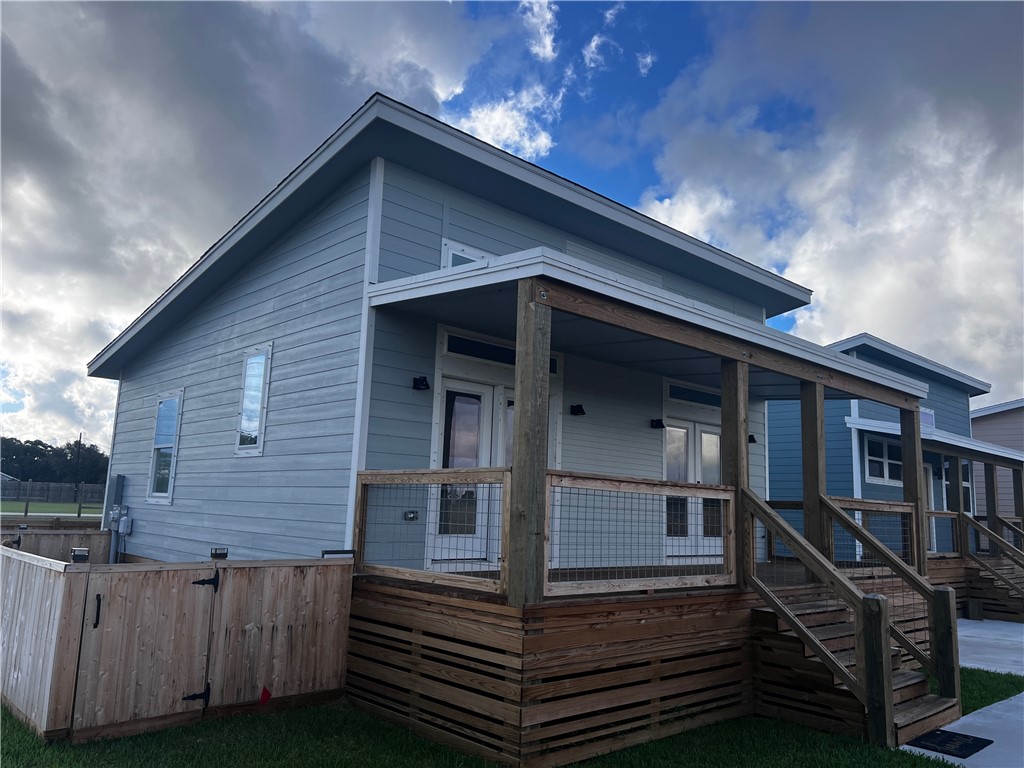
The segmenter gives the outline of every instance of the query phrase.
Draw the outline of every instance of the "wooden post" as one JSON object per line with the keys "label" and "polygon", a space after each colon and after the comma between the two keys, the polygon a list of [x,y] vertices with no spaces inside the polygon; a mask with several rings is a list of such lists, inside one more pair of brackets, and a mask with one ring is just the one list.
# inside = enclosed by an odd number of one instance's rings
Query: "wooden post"
{"label": "wooden post", "polygon": [[831,527],[828,523],[819,499],[826,494],[826,467],[824,425],[824,386],[819,382],[800,381],[801,405],[800,409],[803,481],[804,537],[829,560],[833,561]]}
{"label": "wooden post", "polygon": [[32,480],[27,481],[27,486],[25,495],[24,516],[28,518],[32,486]]}
{"label": "wooden post", "polygon": [[947,586],[939,586],[934,589],[933,603],[930,612],[931,636],[939,695],[943,697],[960,699],[960,678],[958,654],[956,595],[955,590]]}
{"label": "wooden post", "polygon": [[923,465],[923,457],[919,408],[900,410],[900,416],[903,470],[903,491],[904,501],[913,504],[913,512],[912,529],[910,533],[914,563],[919,574],[923,576],[927,576],[927,517],[925,513],[925,494],[921,484]]}
{"label": "wooden post", "polygon": [[[1013,507],[1014,517],[1017,519],[1017,528],[1024,528],[1024,470],[1018,468],[1011,469],[1012,479]],[[1014,538],[1006,537],[1019,548],[1024,548],[1024,542],[1020,541],[1018,536],[1014,533]]]}
{"label": "wooden post", "polygon": [[745,584],[748,573],[754,568],[755,550],[752,540],[748,540],[742,501],[743,490],[749,487],[748,407],[749,403],[749,364],[745,361],[723,359],[721,365],[722,482],[735,488],[732,513],[734,522],[732,526],[734,532],[733,563],[726,563],[727,571],[730,565],[736,569],[737,584]]}
{"label": "wooden post", "polygon": [[[998,473],[994,464],[984,463],[985,493],[986,527],[995,534],[999,536],[1003,535],[1003,527],[1000,522],[999,513]],[[1000,547],[990,538],[989,543],[989,554],[993,557],[1001,556]]]}
{"label": "wooden post", "polygon": [[956,548],[961,557],[966,557],[969,550],[968,540],[969,530],[965,517],[965,513],[963,509],[963,489],[962,462],[959,456],[948,456],[949,466],[946,476],[950,488],[946,496],[946,506],[948,511],[956,512],[957,516],[954,520],[954,530],[956,537]]}
{"label": "wooden post", "polygon": [[512,473],[510,492],[508,539],[506,553],[508,577],[508,605],[517,607],[542,601],[547,565],[544,555],[548,423],[549,369],[551,338],[551,308],[534,300],[546,293],[534,278],[521,279],[518,284],[515,384],[516,403],[514,412]]}
{"label": "wooden post", "polygon": [[888,600],[883,594],[869,594],[864,596],[862,613],[858,618],[858,645],[857,674],[866,691],[867,741],[881,747],[896,748],[896,740],[893,705],[892,661],[890,653]]}

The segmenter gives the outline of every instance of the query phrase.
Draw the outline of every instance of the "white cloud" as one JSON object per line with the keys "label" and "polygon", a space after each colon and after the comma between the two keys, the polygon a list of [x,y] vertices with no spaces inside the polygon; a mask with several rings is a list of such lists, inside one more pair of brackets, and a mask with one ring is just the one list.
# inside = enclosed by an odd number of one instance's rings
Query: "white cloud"
{"label": "white cloud", "polygon": [[529,44],[529,49],[537,59],[543,62],[552,62],[558,57],[554,39],[554,35],[558,26],[556,18],[558,6],[548,0],[520,0],[518,10],[531,36]]}
{"label": "white cloud", "polygon": [[624,2],[617,2],[616,4],[604,11],[603,16],[604,24],[606,27],[614,25],[619,14],[624,10],[625,4]]}
{"label": "white cloud", "polygon": [[[1024,138],[1021,134],[1021,43],[997,7],[983,14],[958,6],[962,21],[950,17],[933,27],[935,7],[825,6],[800,10],[805,17],[797,24],[789,8],[767,7],[720,22],[714,56],[682,74],[647,120],[645,134],[663,145],[657,164],[664,185],[648,191],[640,206],[645,212],[814,289],[814,304],[795,313],[796,334],[827,343],[864,330],[994,384],[992,401],[1024,395],[1024,289],[1021,264],[1024,251]],[[843,42],[869,29],[876,30],[870,58]],[[938,31],[930,36],[917,34],[922,25]]]}
{"label": "white cloud", "polygon": [[582,50],[584,65],[589,69],[599,68],[604,66],[605,60],[600,51],[601,46],[609,42],[608,38],[598,32],[591,39]]}
{"label": "white cloud", "polygon": [[551,96],[541,85],[534,85],[506,97],[472,107],[468,115],[459,118],[447,117],[449,121],[457,127],[485,141],[529,160],[535,160],[548,154],[554,145],[553,138],[545,126],[549,126],[559,115],[563,91]]}
{"label": "white cloud", "polygon": [[637,53],[636,58],[638,70],[641,77],[646,77],[650,71],[653,65],[657,60],[657,56],[653,53],[648,51],[643,53]]}

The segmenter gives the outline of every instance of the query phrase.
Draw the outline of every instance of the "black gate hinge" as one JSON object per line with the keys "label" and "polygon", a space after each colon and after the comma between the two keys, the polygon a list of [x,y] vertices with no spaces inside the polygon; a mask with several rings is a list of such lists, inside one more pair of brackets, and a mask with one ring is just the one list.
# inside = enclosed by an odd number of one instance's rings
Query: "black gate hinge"
{"label": "black gate hinge", "polygon": [[208,680],[202,692],[187,695],[182,697],[182,701],[196,701],[201,700],[204,707],[208,707],[209,703],[211,686]]}
{"label": "black gate hinge", "polygon": [[206,579],[200,579],[192,582],[193,585],[206,586],[212,586],[215,594],[217,593],[220,579],[219,570],[215,570],[214,576]]}

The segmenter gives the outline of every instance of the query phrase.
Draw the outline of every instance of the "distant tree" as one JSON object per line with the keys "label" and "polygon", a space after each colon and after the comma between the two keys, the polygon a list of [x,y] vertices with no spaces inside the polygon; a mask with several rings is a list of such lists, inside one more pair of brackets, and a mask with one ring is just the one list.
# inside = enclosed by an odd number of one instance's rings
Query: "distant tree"
{"label": "distant tree", "polygon": [[16,438],[0,437],[0,465],[4,472],[20,479],[41,482],[75,482],[77,476],[79,483],[105,483],[109,458],[96,446],[83,441],[79,452],[78,441],[69,441],[60,446],[53,446],[39,440],[22,441]]}

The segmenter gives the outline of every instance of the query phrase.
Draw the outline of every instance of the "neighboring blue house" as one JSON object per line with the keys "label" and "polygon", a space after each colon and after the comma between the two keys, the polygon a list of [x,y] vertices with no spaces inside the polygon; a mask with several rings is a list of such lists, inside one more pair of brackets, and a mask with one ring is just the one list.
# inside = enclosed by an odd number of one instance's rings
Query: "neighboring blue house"
{"label": "neighboring blue house", "polygon": [[[972,439],[970,398],[990,392],[989,384],[865,333],[827,345],[831,349],[927,384],[928,394],[921,401],[921,423],[927,509],[949,510],[949,456],[982,456],[1020,461],[1022,452]],[[865,399],[827,401],[825,425],[827,484],[828,495],[883,501],[902,501],[904,460],[901,454],[899,414],[896,409]],[[768,403],[769,463],[769,496],[772,501],[800,500],[801,494],[800,410],[798,401],[773,401]],[[931,551],[949,551],[952,547],[951,525],[930,521],[929,542]],[[968,460],[964,460],[962,476],[963,509],[972,515],[979,508]],[[902,547],[891,531],[881,537],[897,551]],[[799,528],[802,524],[798,512],[789,511],[784,514]]]}

